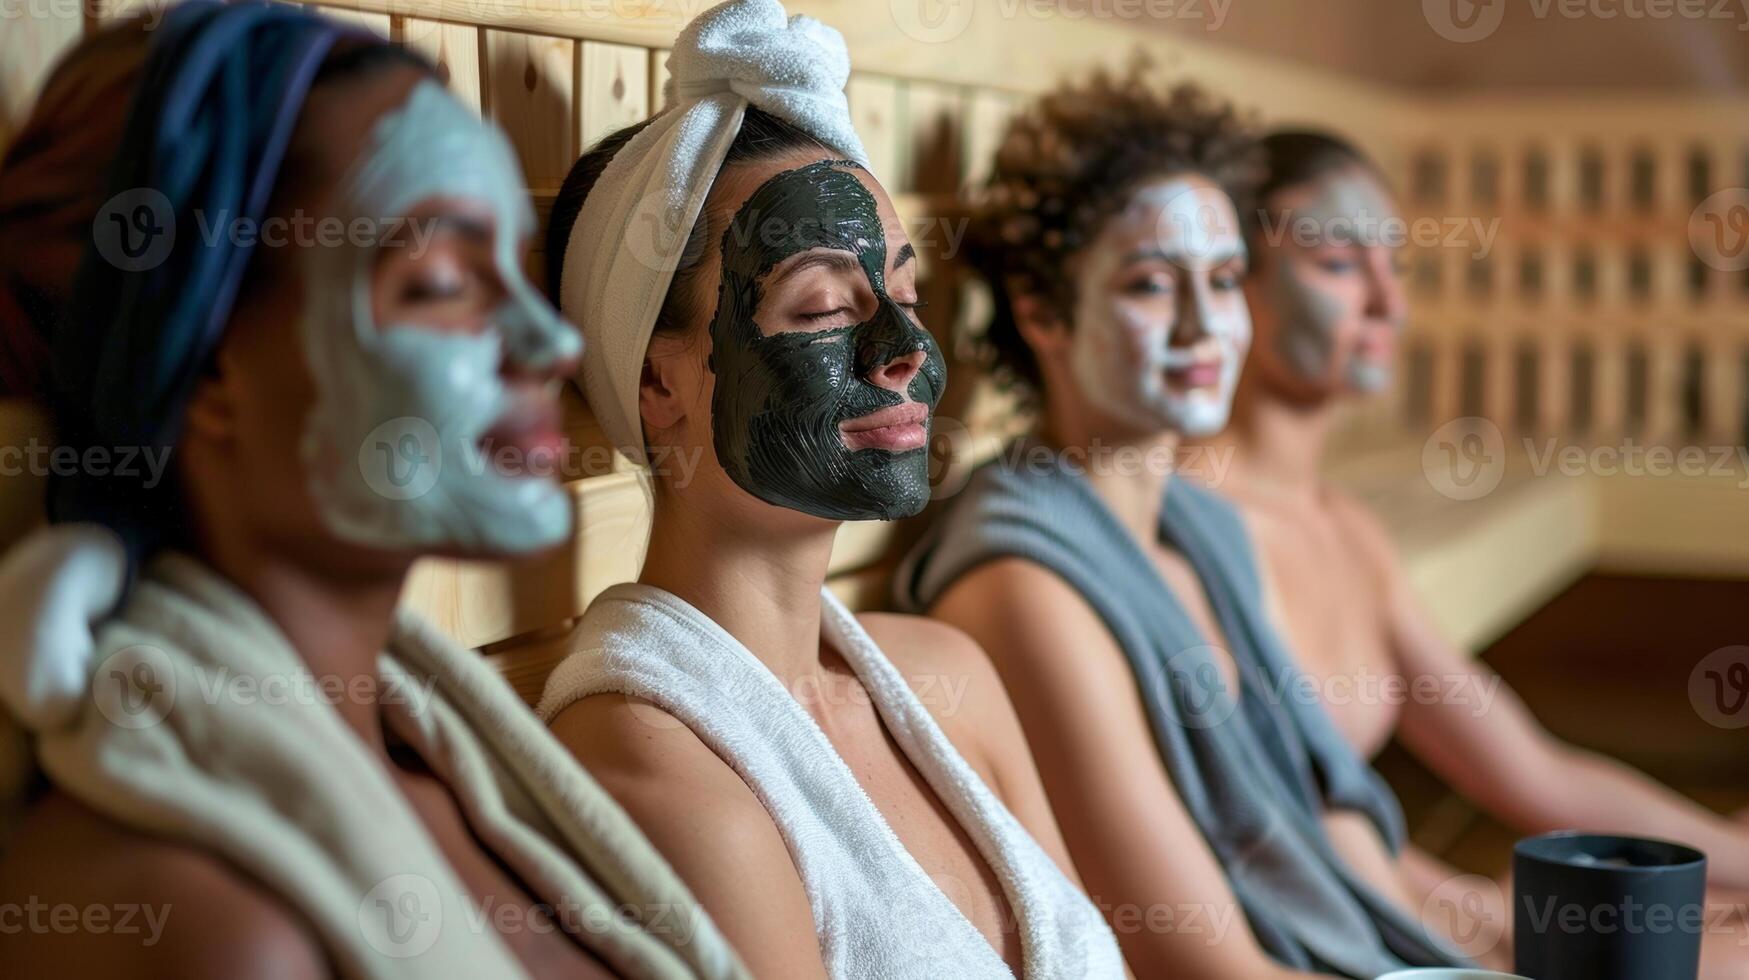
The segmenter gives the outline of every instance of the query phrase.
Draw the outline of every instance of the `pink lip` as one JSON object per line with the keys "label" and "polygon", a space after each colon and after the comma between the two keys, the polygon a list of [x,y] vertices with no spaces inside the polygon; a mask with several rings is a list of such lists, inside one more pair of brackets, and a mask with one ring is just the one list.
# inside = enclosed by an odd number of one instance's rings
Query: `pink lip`
{"label": "pink lip", "polygon": [[1183,368],[1169,369],[1167,373],[1168,379],[1178,386],[1194,389],[1214,386],[1219,384],[1222,374],[1222,363],[1218,360],[1197,363]]}
{"label": "pink lip", "polygon": [[903,452],[923,447],[927,442],[926,424],[929,417],[927,406],[914,402],[907,402],[843,422],[840,426],[841,437],[845,446],[852,450],[871,448],[895,452]]}
{"label": "pink lip", "polygon": [[560,426],[561,415],[558,405],[550,400],[523,401],[514,406],[478,441],[489,461],[500,449],[511,449],[516,458],[512,464],[515,468],[536,463],[549,466],[564,457],[569,442]]}

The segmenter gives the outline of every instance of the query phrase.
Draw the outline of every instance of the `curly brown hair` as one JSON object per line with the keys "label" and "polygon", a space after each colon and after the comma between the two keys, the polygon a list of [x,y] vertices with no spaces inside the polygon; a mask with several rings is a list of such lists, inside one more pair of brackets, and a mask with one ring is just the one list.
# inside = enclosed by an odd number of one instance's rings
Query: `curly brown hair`
{"label": "curly brown hair", "polygon": [[1044,297],[1067,321],[1074,302],[1072,281],[1065,271],[1072,256],[1093,239],[1141,183],[1171,174],[1196,173],[1211,179],[1231,197],[1243,215],[1263,174],[1256,128],[1231,105],[1191,82],[1163,88],[1152,83],[1148,64],[1140,61],[1121,74],[1102,70],[1083,83],[1064,86],[1038,99],[1010,121],[966,238],[966,260],[991,286],[995,312],[980,340],[999,380],[1035,388],[1040,384],[1037,361],[1018,329],[1011,304],[1014,294]]}

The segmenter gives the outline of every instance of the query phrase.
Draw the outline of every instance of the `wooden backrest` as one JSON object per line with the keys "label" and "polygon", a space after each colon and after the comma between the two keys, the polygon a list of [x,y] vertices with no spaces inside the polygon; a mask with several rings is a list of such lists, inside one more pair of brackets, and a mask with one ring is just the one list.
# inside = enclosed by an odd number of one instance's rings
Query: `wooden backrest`
{"label": "wooden backrest", "polygon": [[[859,131],[918,248],[929,320],[950,360],[951,385],[937,427],[939,456],[958,465],[988,455],[1025,422],[1009,399],[982,379],[966,343],[967,331],[981,325],[988,301],[953,260],[966,219],[960,191],[981,179],[1011,113],[1030,96],[1098,66],[1117,66],[1139,50],[1172,75],[1193,78],[1276,121],[1322,125],[1350,134],[1394,172],[1400,168],[1402,136],[1426,130],[1415,100],[1340,77],[1220,48],[1194,35],[1153,29],[1122,19],[1060,16],[1044,4],[994,0],[790,0],[788,10],[818,17],[844,33],[857,67],[847,91]],[[572,162],[593,140],[660,109],[666,47],[706,0],[339,0],[311,5],[420,51],[439,64],[457,96],[507,129],[542,214]],[[650,516],[644,476],[611,453],[578,392],[567,391],[568,428],[580,451],[565,476],[577,510],[577,534],[568,547],[533,560],[507,564],[426,561],[416,571],[406,598],[464,644],[488,650],[524,692],[536,691],[555,651],[546,643],[602,589],[637,574]],[[0,49],[0,112],[15,125],[56,53],[114,16],[160,8],[109,0],[81,12],[56,4],[7,27]],[[902,524],[845,526],[832,562],[832,586],[856,608],[885,605],[890,564],[917,526]]]}

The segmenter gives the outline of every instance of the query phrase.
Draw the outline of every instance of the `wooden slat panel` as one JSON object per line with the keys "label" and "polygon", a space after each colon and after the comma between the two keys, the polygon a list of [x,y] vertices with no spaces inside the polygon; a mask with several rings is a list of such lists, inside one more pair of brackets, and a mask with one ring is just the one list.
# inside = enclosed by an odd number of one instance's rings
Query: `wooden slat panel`
{"label": "wooden slat panel", "polygon": [[899,85],[891,79],[857,73],[853,75],[847,88],[853,123],[864,144],[874,175],[886,185],[889,192],[896,193],[900,190],[901,162],[899,154]]}
{"label": "wooden slat panel", "polygon": [[25,120],[50,69],[81,36],[84,22],[78,5],[46,4],[41,9],[26,6],[27,16],[18,16],[16,11],[0,21],[0,147],[4,146]]}
{"label": "wooden slat panel", "polygon": [[587,148],[606,136],[649,116],[649,51],[642,48],[586,41],[579,45],[579,77],[581,81],[577,124],[580,148]]}
{"label": "wooden slat panel", "polygon": [[331,4],[307,4],[308,9],[342,22],[361,27],[386,40],[392,37],[391,20],[389,13],[366,11],[356,9],[349,5]]}
{"label": "wooden slat panel", "polygon": [[102,24],[108,24],[139,13],[147,13],[149,26],[155,28],[162,15],[163,9],[162,3],[149,3],[145,0],[97,0],[92,5],[95,22]]}
{"label": "wooden slat panel", "polygon": [[1018,107],[1018,100],[1007,93],[989,90],[978,90],[971,93],[966,116],[966,183],[971,186],[981,185],[986,181],[1009,123]]}
{"label": "wooden slat panel", "polygon": [[959,190],[963,181],[964,158],[963,145],[966,105],[965,92],[961,88],[921,82],[906,82],[902,86],[903,124],[900,135],[901,175],[898,179],[899,190],[910,193],[952,193]]}
{"label": "wooden slat panel", "polygon": [[484,646],[561,623],[579,614],[602,589],[636,577],[647,542],[649,499],[639,474],[621,473],[571,483],[578,532],[565,548],[516,564],[424,560],[416,565],[402,600],[431,619],[466,647]]}
{"label": "wooden slat panel", "polygon": [[668,65],[671,49],[657,49],[650,52],[649,63],[649,103],[652,113],[661,111],[666,106],[665,89],[670,76]]}
{"label": "wooden slat panel", "polygon": [[478,29],[467,25],[446,24],[422,19],[406,18],[400,21],[400,41],[436,64],[449,89],[465,104],[479,112],[482,105],[482,91],[480,67],[481,36]]}
{"label": "wooden slat panel", "polygon": [[486,64],[483,75],[483,106],[487,115],[502,126],[517,149],[530,188],[550,191],[559,185],[578,155],[573,105],[574,93],[575,43],[569,39],[528,35],[491,30],[485,33]]}

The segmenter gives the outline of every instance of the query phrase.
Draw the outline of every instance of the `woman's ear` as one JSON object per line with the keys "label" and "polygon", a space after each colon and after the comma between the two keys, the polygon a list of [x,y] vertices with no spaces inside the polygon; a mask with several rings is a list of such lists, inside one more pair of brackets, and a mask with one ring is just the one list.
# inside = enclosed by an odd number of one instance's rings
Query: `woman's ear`
{"label": "woman's ear", "polygon": [[187,436],[196,437],[215,444],[228,444],[237,437],[237,407],[230,388],[230,380],[236,377],[235,372],[227,371],[223,351],[215,360],[216,368],[196,383],[185,411],[183,430]]}
{"label": "woman's ear", "polygon": [[1011,306],[1018,331],[1025,342],[1041,357],[1066,348],[1069,342],[1070,327],[1053,302],[1036,293],[1011,292]]}
{"label": "woman's ear", "polygon": [[686,407],[679,393],[682,389],[680,374],[682,358],[673,356],[647,356],[642,366],[639,391],[639,411],[644,424],[652,431],[667,430],[679,423],[686,416]]}

